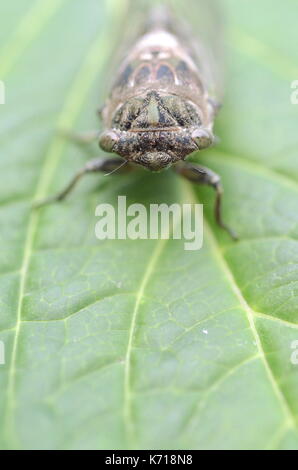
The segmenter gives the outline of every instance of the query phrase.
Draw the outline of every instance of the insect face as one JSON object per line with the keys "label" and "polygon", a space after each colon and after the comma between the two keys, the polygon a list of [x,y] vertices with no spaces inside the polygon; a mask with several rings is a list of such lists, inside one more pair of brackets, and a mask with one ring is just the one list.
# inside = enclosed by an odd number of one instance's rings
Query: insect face
{"label": "insect face", "polygon": [[137,163],[147,168],[152,171],[159,171],[166,168],[167,167],[175,160],[175,156],[174,155],[172,156],[164,152],[148,152],[133,160]]}
{"label": "insect face", "polygon": [[212,144],[213,138],[212,132],[203,125],[201,112],[198,106],[186,99],[172,95],[159,93],[155,90],[148,90],[144,97],[138,96],[127,100],[119,106],[111,121],[112,128],[102,134],[99,144],[103,150],[118,154],[127,160],[141,165],[153,171],[159,171],[178,161],[183,159],[189,154],[196,150],[206,148]]}
{"label": "insect face", "polygon": [[159,130],[137,130],[123,131],[115,129],[106,131],[101,135],[99,143],[100,147],[107,152],[116,153],[128,161],[141,165],[152,171],[159,171],[183,159],[189,154],[199,149],[202,149],[210,146],[213,139],[212,133],[202,127],[193,127],[189,128],[181,128],[174,131],[169,129]]}

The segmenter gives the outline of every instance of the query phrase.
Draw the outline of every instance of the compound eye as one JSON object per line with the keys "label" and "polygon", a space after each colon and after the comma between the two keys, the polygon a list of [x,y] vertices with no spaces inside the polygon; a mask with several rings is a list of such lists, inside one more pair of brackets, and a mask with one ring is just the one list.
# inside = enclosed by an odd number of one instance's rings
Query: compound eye
{"label": "compound eye", "polygon": [[119,140],[119,136],[114,131],[110,130],[106,131],[100,136],[99,145],[102,149],[103,150],[107,152],[113,152],[114,150],[115,145]]}
{"label": "compound eye", "polygon": [[198,128],[194,130],[192,134],[192,138],[196,144],[199,150],[207,148],[213,144],[214,138],[211,132],[203,128]]}

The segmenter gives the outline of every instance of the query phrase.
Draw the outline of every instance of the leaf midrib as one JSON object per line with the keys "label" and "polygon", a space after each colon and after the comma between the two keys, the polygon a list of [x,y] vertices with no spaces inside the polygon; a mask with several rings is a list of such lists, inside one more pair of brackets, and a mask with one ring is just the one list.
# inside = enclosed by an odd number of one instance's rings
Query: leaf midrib
{"label": "leaf midrib", "polygon": [[126,436],[129,447],[134,447],[135,437],[135,433],[133,421],[132,405],[131,364],[131,358],[133,346],[133,342],[136,326],[137,318],[142,300],[148,283],[151,277],[168,240],[164,239],[159,239],[156,243],[155,248],[145,270],[137,293],[130,326],[128,338],[127,348],[125,356],[124,375],[124,385],[123,414],[126,432]]}

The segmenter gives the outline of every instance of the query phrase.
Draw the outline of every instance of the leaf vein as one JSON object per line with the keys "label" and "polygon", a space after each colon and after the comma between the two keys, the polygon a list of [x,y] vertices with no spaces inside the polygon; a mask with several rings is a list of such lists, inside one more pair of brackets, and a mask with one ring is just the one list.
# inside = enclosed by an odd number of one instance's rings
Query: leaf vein
{"label": "leaf vein", "polygon": [[139,289],[137,293],[130,326],[126,353],[125,356],[124,379],[124,395],[123,414],[127,438],[129,445],[135,440],[132,410],[132,400],[131,367],[131,361],[133,345],[133,341],[136,327],[137,318],[146,287],[153,273],[164,248],[168,240],[164,239],[159,239],[156,245],[141,281]]}
{"label": "leaf vein", "polygon": [[[261,339],[255,324],[254,317],[254,312],[249,305],[244,297],[240,288],[237,283],[230,267],[223,254],[220,252],[218,243],[205,217],[204,221],[207,237],[217,260],[222,269],[222,270],[230,284],[233,291],[247,317],[257,348],[273,390],[280,404],[285,416],[287,422],[291,423],[291,425],[295,430],[298,427],[297,418],[291,408],[291,406],[278,383],[271,368],[262,345]],[[192,186],[191,189],[197,201],[197,196]]]}

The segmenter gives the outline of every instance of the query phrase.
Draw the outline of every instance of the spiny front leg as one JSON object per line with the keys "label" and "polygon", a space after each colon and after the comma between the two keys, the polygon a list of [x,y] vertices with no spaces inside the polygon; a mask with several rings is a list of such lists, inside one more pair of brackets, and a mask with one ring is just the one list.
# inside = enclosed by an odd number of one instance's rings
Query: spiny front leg
{"label": "spiny front leg", "polygon": [[113,173],[119,170],[122,172],[131,171],[131,166],[124,160],[120,158],[111,158],[103,159],[98,158],[91,160],[82,168],[77,172],[66,187],[62,191],[57,194],[42,201],[35,203],[34,206],[36,208],[55,202],[63,201],[74,188],[84,175],[90,173],[99,172],[103,172],[108,175]]}
{"label": "spiny front leg", "polygon": [[175,171],[190,181],[195,183],[200,184],[208,185],[214,188],[216,192],[215,211],[215,218],[218,225],[229,233],[230,236],[235,240],[239,239],[238,238],[237,234],[228,226],[223,222],[222,215],[222,200],[223,190],[219,176],[211,170],[207,168],[194,164],[186,162],[178,162],[174,168]]}

